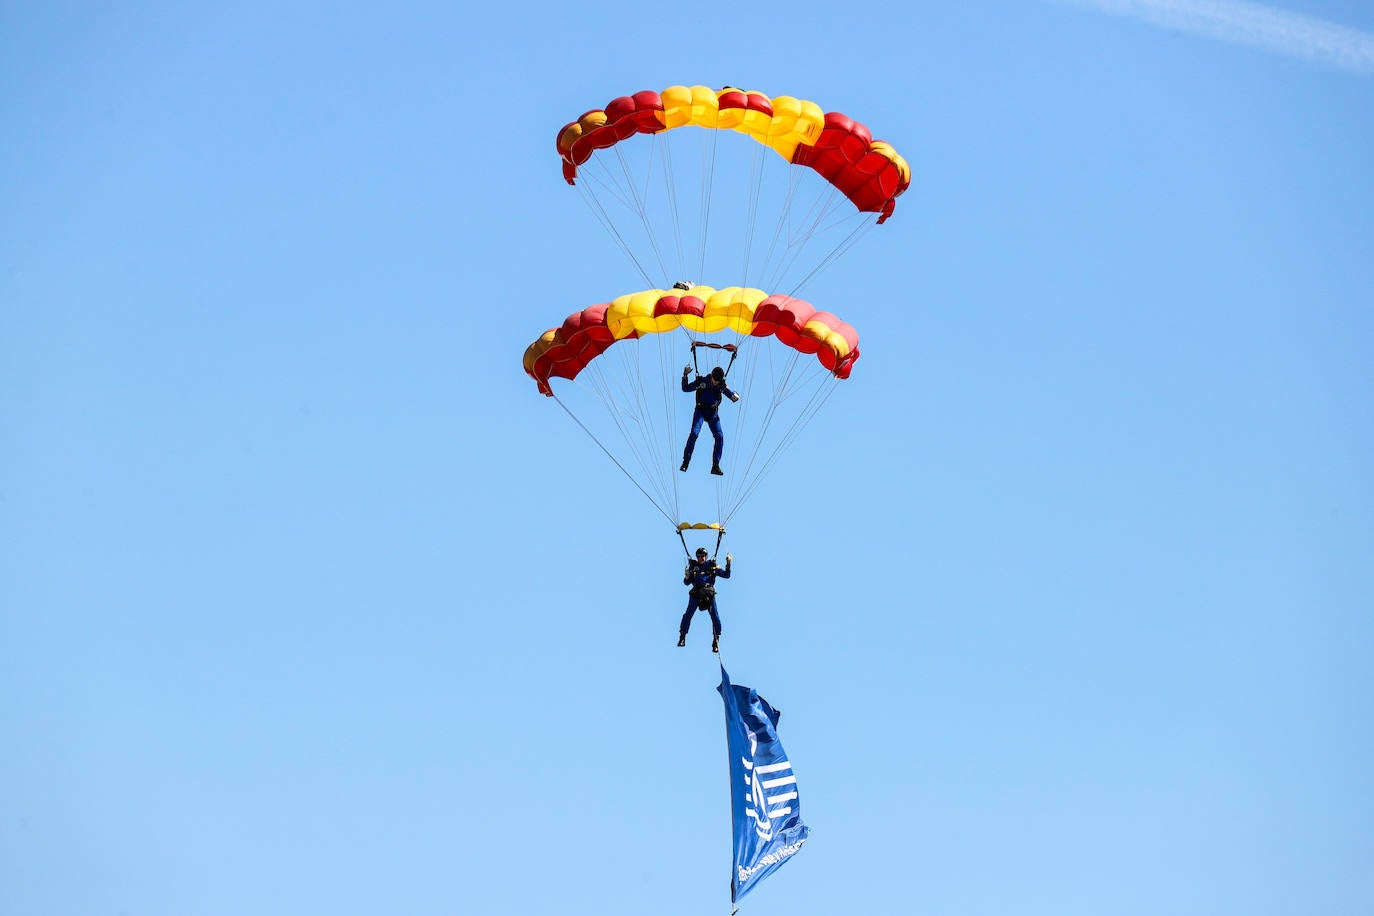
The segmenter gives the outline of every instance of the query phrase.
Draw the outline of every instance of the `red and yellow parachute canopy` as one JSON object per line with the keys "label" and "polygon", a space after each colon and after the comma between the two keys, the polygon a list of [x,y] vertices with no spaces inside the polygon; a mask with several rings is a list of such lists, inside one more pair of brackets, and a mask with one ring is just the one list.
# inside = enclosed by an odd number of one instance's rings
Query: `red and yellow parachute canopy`
{"label": "red and yellow parachute canopy", "polygon": [[563,163],[563,174],[570,185],[575,182],[578,168],[598,150],[606,149],[636,134],[654,134],[688,125],[740,132],[777,151],[788,162],[815,170],[854,204],[859,211],[879,213],[878,223],[884,222],[893,212],[896,199],[908,188],[912,176],[907,162],[887,143],[874,139],[866,126],[842,114],[824,111],[815,103],[786,96],[770,97],[762,93],[727,87],[717,90],[702,86],[672,86],[660,92],[644,91],[614,99],[603,109],[589,111],[560,130],[556,146]]}
{"label": "red and yellow parachute canopy", "polygon": [[679,329],[702,333],[730,331],[749,337],[773,337],[794,351],[814,355],[834,377],[846,380],[859,356],[858,335],[852,326],[800,299],[750,288],[729,287],[718,290],[698,284],[689,291],[654,289],[628,294],[569,315],[560,327],[549,329],[526,349],[523,359],[524,370],[536,381],[541,392],[552,396],[551,377],[572,379],[616,342]]}

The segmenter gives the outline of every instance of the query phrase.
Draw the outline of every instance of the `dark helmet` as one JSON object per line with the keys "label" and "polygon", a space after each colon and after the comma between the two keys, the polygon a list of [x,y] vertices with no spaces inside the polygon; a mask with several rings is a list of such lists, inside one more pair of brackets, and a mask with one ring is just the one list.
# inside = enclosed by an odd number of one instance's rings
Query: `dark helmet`
{"label": "dark helmet", "polygon": [[717,366],[712,369],[710,374],[712,379],[719,383],[723,381],[725,377],[725,373],[722,367]]}
{"label": "dark helmet", "polygon": [[696,555],[699,559],[704,558],[709,554],[706,548],[703,547],[696,550]]}

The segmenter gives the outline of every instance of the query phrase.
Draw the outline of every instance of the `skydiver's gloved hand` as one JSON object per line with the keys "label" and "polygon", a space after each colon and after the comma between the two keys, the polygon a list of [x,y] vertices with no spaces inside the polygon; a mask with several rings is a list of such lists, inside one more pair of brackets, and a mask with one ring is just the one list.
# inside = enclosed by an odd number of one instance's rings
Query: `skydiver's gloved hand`
{"label": "skydiver's gloved hand", "polygon": [[686,365],[683,370],[683,378],[685,379],[689,375],[691,367]]}
{"label": "skydiver's gloved hand", "polygon": [[727,552],[726,559],[726,567],[727,571],[730,567],[732,562],[732,555]]}

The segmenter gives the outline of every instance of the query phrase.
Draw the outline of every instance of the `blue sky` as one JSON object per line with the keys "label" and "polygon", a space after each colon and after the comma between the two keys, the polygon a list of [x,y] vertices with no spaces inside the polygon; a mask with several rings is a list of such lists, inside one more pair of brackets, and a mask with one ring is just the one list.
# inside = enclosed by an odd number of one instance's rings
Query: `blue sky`
{"label": "blue sky", "polygon": [[806,290],[859,328],[864,360],[731,525],[736,575],[721,587],[726,667],[777,707],[813,837],[801,853],[743,902],[745,913],[1102,914],[1358,913],[1374,909],[1374,741],[1370,729],[1374,515],[1374,78],[1369,69],[1374,13],[1357,3],[980,2],[760,8],[420,4],[8,4],[0,18],[0,598],[0,909],[15,914],[727,913],[731,825],[718,669],[701,633],[677,650],[681,547],[664,521],[519,369],[525,344],[573,310],[643,286],[561,177],[553,140],[562,124],[620,94],[681,83],[743,86],[852,113],[905,154],[915,178],[894,215]]}

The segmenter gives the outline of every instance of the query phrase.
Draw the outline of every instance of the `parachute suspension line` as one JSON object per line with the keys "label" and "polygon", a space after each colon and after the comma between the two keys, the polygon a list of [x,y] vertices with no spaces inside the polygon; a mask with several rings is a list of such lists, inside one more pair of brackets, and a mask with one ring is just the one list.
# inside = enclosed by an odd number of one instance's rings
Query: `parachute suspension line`
{"label": "parachute suspension line", "polygon": [[674,469],[678,462],[673,458],[678,441],[678,436],[676,423],[677,412],[674,408],[674,392],[672,388],[673,370],[676,361],[672,359],[674,352],[674,335],[663,334],[658,336],[659,364],[658,380],[664,421],[661,427],[664,431],[664,455],[661,465],[669,479],[673,498],[674,512],[680,516],[681,494],[681,487]]}
{"label": "parachute suspension line", "polygon": [[[727,505],[732,502],[735,508],[739,506],[738,493],[743,491],[747,482],[753,475],[759,452],[767,438],[775,413],[780,403],[775,390],[782,385],[792,369],[797,363],[799,355],[794,352],[786,362],[786,368],[780,373],[776,368],[772,368],[773,356],[770,351],[767,356],[770,366],[770,374],[774,380],[774,393],[766,399],[768,405],[764,410],[763,417],[758,426],[758,433],[752,437],[753,444],[746,461],[738,453],[731,458],[738,472],[735,479],[739,482],[733,487],[734,492],[728,494],[728,503],[721,507],[721,515],[726,522],[733,513],[734,508],[727,510]],[[743,468],[739,467],[742,459],[744,461]],[[777,380],[781,374],[783,381]],[[741,424],[745,421],[741,415]]]}
{"label": "parachute suspension line", "polygon": [[783,379],[775,385],[777,393],[767,411],[763,428],[755,439],[755,445],[745,469],[738,477],[739,482],[731,496],[731,503],[720,512],[722,523],[726,523],[751,495],[775,463],[792,445],[803,430],[826,403],[836,388],[836,379],[804,371],[803,375],[812,377],[816,382],[808,402],[793,420],[788,429],[760,464],[758,457],[774,420],[777,407],[791,396],[790,385],[803,357],[795,352],[786,362],[786,367],[781,372]]}
{"label": "parachute suspension line", "polygon": [[[645,169],[642,181],[642,198],[646,204],[650,200],[655,159],[661,152],[657,137],[651,137],[652,142],[647,146],[647,154],[645,158]],[[629,161],[623,155],[624,150],[618,150],[621,155],[622,170],[628,173],[630,169]]]}
{"label": "parachute suspension line", "polygon": [[756,476],[748,482],[744,492],[740,495],[738,501],[731,510],[731,514],[750,497],[755,489],[779,457],[793,444],[800,433],[823,407],[836,389],[836,383],[823,381],[813,394],[806,408],[800,413],[777,446],[769,456]]}
{"label": "parachute suspension line", "polygon": [[678,412],[674,410],[673,391],[670,381],[672,377],[671,367],[675,361],[671,335],[657,335],[657,364],[649,367],[648,378],[642,383],[641,388],[647,396],[652,396],[656,380],[658,394],[656,407],[661,413],[661,421],[656,427],[662,434],[655,444],[655,465],[663,479],[664,494],[671,494],[671,503],[675,514],[680,514],[680,488],[676,469],[678,462],[674,457],[676,434],[676,417]]}
{"label": "parachute suspension line", "polygon": [[[663,357],[660,353],[658,365],[649,367],[647,379],[644,370],[644,364],[652,354],[652,350],[646,347],[620,348],[605,357],[616,360],[608,365],[618,365],[617,378],[623,380],[623,387],[614,393],[604,384],[603,406],[607,409],[647,480],[654,484],[662,500],[661,505],[670,506],[676,513],[678,506],[677,481],[670,476],[657,431],[664,428],[653,423],[653,411],[648,399],[652,391],[652,382],[657,381],[661,391],[665,386],[663,375]],[[621,418],[634,419],[638,436],[632,436]],[[600,365],[592,365],[593,378],[604,378]]]}
{"label": "parachute suspension line", "polygon": [[746,483],[732,512],[747,500],[778,460],[794,443],[804,429],[824,406],[836,388],[832,385],[822,391],[818,390],[804,415],[799,415],[782,439],[767,458],[756,475]]}
{"label": "parachute suspension line", "polygon": [[[625,183],[633,198],[633,208],[640,220],[643,229],[659,266],[662,276],[667,276],[667,269],[664,263],[661,248],[648,213],[647,201],[649,176],[652,172],[652,155],[645,179],[645,190],[641,193],[638,187],[631,167],[622,149],[618,145],[614,147]],[[649,285],[657,285],[651,280]]]}
{"label": "parachute suspension line", "polygon": [[628,416],[636,421],[634,426],[637,436],[632,438],[622,429],[622,434],[635,457],[646,480],[656,485],[661,498],[667,500],[661,472],[656,475],[657,466],[653,454],[652,424],[645,405],[642,387],[639,383],[640,370],[638,360],[630,360],[631,351],[627,350],[620,354],[623,371],[617,374],[617,378],[624,380],[621,390],[613,397],[614,403],[623,403],[630,409],[621,416]]}
{"label": "parachute suspension line", "polygon": [[[641,462],[646,478],[653,480],[666,503],[676,510],[673,482],[667,477],[661,443],[654,433],[656,426],[650,419],[653,408],[649,401],[652,391],[644,369],[644,361],[649,352],[647,348],[629,348],[636,354],[633,363],[627,365],[626,377],[631,379],[629,390],[644,421],[642,432],[645,455]],[[661,372],[654,372],[651,365],[649,376],[661,376]]]}
{"label": "parachute suspension line", "polygon": [[750,180],[745,218],[744,260],[743,267],[743,285],[748,286],[749,282],[754,240],[757,228],[760,209],[760,201],[765,173],[763,157],[765,150],[761,146],[753,152],[751,160]]}
{"label": "parachute suspension line", "polygon": [[793,295],[823,269],[836,261],[846,253],[875,225],[876,221],[870,218],[858,223],[855,228],[807,273],[793,288],[789,295]]}
{"label": "parachute suspension line", "polygon": [[778,405],[792,398],[794,380],[800,375],[804,383],[809,374],[802,369],[801,354],[794,352],[790,357],[782,374],[782,379],[773,387],[773,398]]}
{"label": "parachute suspension line", "polygon": [[678,524],[673,519],[644,489],[615,457],[586,426],[562,402],[555,393],[554,399],[559,405],[573,420],[602,450],[659,512],[672,524]]}
{"label": "parachute suspension line", "polygon": [[[760,405],[769,403],[775,396],[776,379],[779,373],[775,365],[782,356],[777,347],[763,345],[763,340],[736,331],[738,349],[743,358],[742,363],[747,369],[740,388],[748,388],[750,396],[743,409],[751,414],[761,409]],[[747,441],[741,439],[735,445],[735,454],[731,462],[738,464],[737,456],[747,450]],[[788,366],[795,364],[799,357],[797,352],[789,350]],[[766,427],[759,429],[758,435],[752,437],[756,445],[766,432]],[[742,415],[741,424],[746,419]]]}
{"label": "parachute suspension line", "polygon": [[[789,170],[787,190],[779,209],[764,261],[765,266],[764,287],[769,288],[775,285],[782,272],[784,263],[788,260],[785,254],[781,257],[776,254],[781,239],[790,237],[789,226],[792,220],[792,213],[796,200],[799,183],[797,175]],[[765,265],[774,265],[770,273]]]}
{"label": "parachute suspension line", "polygon": [[578,186],[582,192],[582,198],[603,228],[616,242],[627,256],[649,286],[653,286],[654,282],[636,256],[630,245],[626,241],[610,218],[600,200],[589,186],[591,181],[586,184]]}
{"label": "parachute suspension line", "polygon": [[[778,285],[786,274],[796,263],[804,251],[807,243],[819,235],[819,228],[827,213],[833,209],[834,202],[837,198],[837,192],[832,189],[830,193],[815,199],[807,209],[805,215],[793,226],[789,226],[785,253],[780,259],[770,280],[770,286]],[[789,193],[789,217],[792,211],[791,205],[797,185],[794,183]]]}
{"label": "parachute suspension line", "polygon": [[[676,188],[675,171],[672,159],[672,145],[667,137],[662,135],[651,135],[651,149],[661,154],[665,199],[671,216],[670,223],[673,233],[677,257],[678,276],[681,280],[685,265],[681,218]],[[666,274],[664,284],[667,285]]]}
{"label": "parachute suspension line", "polygon": [[[755,425],[751,421],[758,404],[768,401],[772,397],[754,396],[761,386],[765,366],[762,360],[767,360],[767,365],[771,367],[773,360],[773,348],[749,346],[749,357],[741,364],[744,368],[743,383],[739,385],[743,407],[739,411],[734,425],[737,430],[754,429]],[[728,480],[735,481],[717,488],[717,513],[722,523],[727,523],[732,512],[729,507],[734,498],[733,492],[739,489],[749,473],[748,465],[741,467],[741,456],[748,448],[747,441],[741,434],[729,437],[729,466],[736,472]],[[743,351],[747,345],[754,343],[753,338],[736,331],[737,352]],[[766,424],[750,437],[757,448],[766,434]]]}
{"label": "parachute suspension line", "polygon": [[584,178],[576,187],[593,186],[599,187],[601,193],[609,197],[621,207],[632,212],[636,208],[632,199],[633,188],[624,189],[611,172],[608,163],[599,159],[592,159],[585,164],[579,177]]}
{"label": "parachute suspension line", "polygon": [[805,178],[794,169],[787,172],[787,192],[778,210],[778,215],[765,260],[764,276],[758,285],[770,289],[783,289],[784,280],[792,270],[802,263],[813,242],[843,230],[845,223],[858,218],[855,229],[815,260],[815,265],[798,281],[792,285],[786,295],[795,295],[819,273],[851,248],[876,221],[871,213],[854,211],[848,216],[842,215],[850,210],[848,200],[832,187],[825,192],[812,197],[800,216]]}
{"label": "parachute suspension line", "polygon": [[[637,389],[629,384],[618,392],[613,390],[602,366],[593,366],[588,374],[589,387],[601,400],[627,447],[648,481],[657,483],[662,502],[651,499],[666,515],[665,504],[671,504],[661,473],[655,475],[652,460],[645,455],[645,444],[653,442],[643,411],[642,402],[636,403]],[[621,353],[618,357],[624,369],[618,374],[628,379],[631,373],[627,355]],[[639,406],[639,413],[630,412],[618,406],[623,402],[630,407]],[[639,434],[633,434],[627,421],[632,421]],[[603,450],[609,452],[600,440],[596,440]]]}
{"label": "parachute suspension line", "polygon": [[706,255],[709,236],[711,203],[713,198],[717,147],[720,130],[707,130],[707,138],[703,145],[701,197],[700,205],[701,219],[699,227],[697,277],[701,277],[705,269]]}

